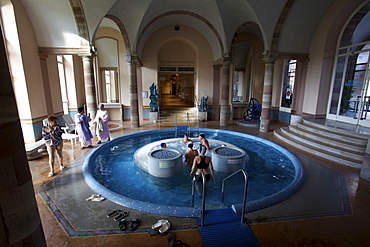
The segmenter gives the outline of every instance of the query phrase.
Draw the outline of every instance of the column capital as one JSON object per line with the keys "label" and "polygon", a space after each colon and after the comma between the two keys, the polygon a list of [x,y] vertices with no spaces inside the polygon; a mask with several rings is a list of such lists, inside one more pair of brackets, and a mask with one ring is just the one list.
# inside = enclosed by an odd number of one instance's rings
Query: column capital
{"label": "column capital", "polygon": [[233,57],[231,57],[227,56],[228,57],[224,56],[226,57],[223,57],[222,62],[222,66],[229,66],[233,61]]}
{"label": "column capital", "polygon": [[267,50],[266,50],[262,53],[263,57],[263,61],[266,63],[273,63],[277,60],[278,54],[279,53],[269,51]]}
{"label": "column capital", "polygon": [[96,57],[97,57],[97,51],[96,47],[92,46],[90,46],[90,49],[88,53],[83,53],[77,54],[81,57],[84,58],[88,58],[92,59]]}
{"label": "column capital", "polygon": [[38,55],[40,59],[41,60],[46,61],[49,56],[48,54],[42,53],[38,53]]}

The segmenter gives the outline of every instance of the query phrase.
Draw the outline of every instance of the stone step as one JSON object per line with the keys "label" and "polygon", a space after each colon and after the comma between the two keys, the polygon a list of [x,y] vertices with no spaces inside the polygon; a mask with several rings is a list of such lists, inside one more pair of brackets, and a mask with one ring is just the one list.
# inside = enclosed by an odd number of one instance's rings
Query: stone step
{"label": "stone step", "polygon": [[333,146],[326,143],[320,143],[322,142],[315,140],[317,139],[311,139],[291,131],[291,128],[285,127],[284,127],[280,129],[282,133],[291,138],[292,141],[295,141],[299,143],[303,143],[306,146],[311,148],[318,149],[324,151],[329,154],[332,154],[333,156],[344,157],[350,157],[351,159],[360,163],[362,163],[364,156],[364,152],[361,153],[349,151],[342,148],[341,148],[339,144]]}
{"label": "stone step", "polygon": [[331,129],[336,129],[331,127],[324,128],[326,127],[316,127],[316,125],[309,124],[312,122],[303,121],[302,125],[300,123],[296,125],[298,129],[302,130],[303,131],[308,132],[317,136],[319,136],[323,138],[328,138],[328,139],[337,141],[345,144],[352,145],[362,148],[366,148],[367,143],[367,139],[365,139],[362,135],[360,139],[355,135],[352,136],[346,133],[340,131],[336,132]]}
{"label": "stone step", "polygon": [[303,151],[310,153],[314,155],[328,160],[333,161],[346,166],[358,169],[362,169],[362,161],[360,161],[356,159],[352,159],[352,154],[348,157],[338,154],[330,152],[329,152],[325,149],[314,147],[316,146],[309,145],[305,139],[301,140],[298,140],[292,137],[292,133],[288,134],[287,134],[283,131],[280,129],[275,129],[274,131],[274,135],[278,138],[286,143],[295,147]]}
{"label": "stone step", "polygon": [[339,141],[334,139],[334,140],[329,138],[323,137],[314,133],[306,131],[305,129],[299,128],[295,126],[289,126],[289,131],[290,131],[292,135],[296,135],[301,137],[302,138],[307,138],[307,139],[326,146],[339,149],[340,150],[347,151],[352,153],[364,155],[366,149],[365,147],[361,147],[351,144],[347,144],[349,143]]}
{"label": "stone step", "polygon": [[367,143],[367,142],[370,137],[370,135],[367,134],[357,133],[353,131],[337,128],[329,126],[322,124],[316,123],[307,119],[303,119],[303,124],[320,130],[324,130],[325,132],[329,132],[343,137],[343,136],[351,138],[349,139],[354,139],[363,142]]}

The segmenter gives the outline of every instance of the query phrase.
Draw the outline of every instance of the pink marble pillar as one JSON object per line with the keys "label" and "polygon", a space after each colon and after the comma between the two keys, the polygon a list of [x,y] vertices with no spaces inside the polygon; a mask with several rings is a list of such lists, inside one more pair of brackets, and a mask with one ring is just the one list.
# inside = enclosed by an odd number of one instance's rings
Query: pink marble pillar
{"label": "pink marble pillar", "polygon": [[260,119],[260,131],[263,132],[268,132],[270,127],[270,116],[271,108],[272,92],[273,78],[274,68],[274,64],[275,60],[271,60],[267,59],[266,61],[265,59],[265,67],[264,84],[263,88],[262,105],[262,111]]}
{"label": "pink marble pillar", "polygon": [[82,57],[83,62],[84,76],[84,80],[86,99],[87,110],[86,114],[90,114],[90,119],[94,119],[97,109],[96,91],[95,82],[94,61],[96,54],[92,53],[91,55]]}
{"label": "pink marble pillar", "polygon": [[228,125],[229,107],[229,97],[230,77],[230,64],[231,62],[229,58],[224,58],[224,60],[222,64],[221,73],[221,78],[220,99],[220,126],[226,126]]}
{"label": "pink marble pillar", "polygon": [[139,118],[138,99],[138,95],[137,74],[137,70],[136,72],[137,67],[137,63],[138,61],[136,57],[131,57],[129,58],[128,59],[129,66],[130,94],[130,107],[131,109],[130,113],[131,121],[131,128],[135,128],[139,127]]}
{"label": "pink marble pillar", "polygon": [[220,73],[221,65],[214,65],[213,68],[213,90],[212,109],[212,120],[218,120],[220,119],[219,112],[220,106],[219,108],[220,100]]}
{"label": "pink marble pillar", "polygon": [[2,36],[2,31],[0,28],[0,76],[1,80],[0,87],[0,137],[2,141],[0,143],[0,172],[1,176],[0,183],[0,246],[46,246],[46,243],[35,196],[30,170],[28,164],[20,122],[10,74]]}

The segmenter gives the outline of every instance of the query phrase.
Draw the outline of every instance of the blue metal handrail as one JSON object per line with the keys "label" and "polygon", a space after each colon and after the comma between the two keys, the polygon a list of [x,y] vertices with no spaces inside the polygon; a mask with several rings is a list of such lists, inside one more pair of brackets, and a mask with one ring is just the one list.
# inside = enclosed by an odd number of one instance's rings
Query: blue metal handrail
{"label": "blue metal handrail", "polygon": [[244,223],[244,218],[246,202],[247,194],[248,180],[248,176],[246,172],[242,169],[241,169],[226,177],[222,182],[222,204],[224,200],[224,189],[225,181],[230,178],[237,174],[237,173],[242,172],[244,176],[245,182],[244,191],[243,202],[241,218],[241,223]]}

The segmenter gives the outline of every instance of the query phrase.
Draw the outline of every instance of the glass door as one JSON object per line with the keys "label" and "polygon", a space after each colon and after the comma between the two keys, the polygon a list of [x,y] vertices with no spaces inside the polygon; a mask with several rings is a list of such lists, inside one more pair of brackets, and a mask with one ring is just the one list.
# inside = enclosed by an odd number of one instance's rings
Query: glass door
{"label": "glass door", "polygon": [[370,73],[370,43],[366,43],[353,46],[344,47],[339,50],[336,67],[336,71],[334,77],[332,87],[332,91],[329,110],[327,118],[336,120],[370,127],[370,89],[369,85]]}

